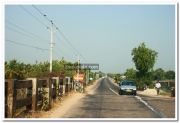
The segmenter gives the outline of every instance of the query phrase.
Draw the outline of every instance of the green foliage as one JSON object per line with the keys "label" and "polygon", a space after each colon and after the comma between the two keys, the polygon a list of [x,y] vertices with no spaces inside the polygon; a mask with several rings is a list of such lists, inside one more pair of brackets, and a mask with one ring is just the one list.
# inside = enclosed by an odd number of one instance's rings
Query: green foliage
{"label": "green foliage", "polygon": [[30,77],[41,77],[48,76],[52,75],[57,76],[64,72],[66,77],[67,76],[73,77],[73,74],[74,76],[76,70],[64,70],[64,64],[70,63],[71,64],[73,63],[69,62],[68,62],[63,59],[61,60],[54,60],[52,66],[53,64],[53,69],[51,74],[49,71],[49,62],[47,61],[34,64],[25,64],[16,60],[11,60],[7,62],[6,60],[5,65],[5,79],[24,79]]}
{"label": "green foliage", "polygon": [[158,53],[155,51],[151,49],[146,47],[145,43],[141,43],[143,44],[139,44],[141,45],[137,47],[139,48],[135,48],[133,49],[131,54],[133,57],[132,59],[135,64],[136,68],[138,71],[140,75],[141,76],[145,75],[147,73],[151,70],[152,70],[153,67],[155,63],[157,56]]}
{"label": "green foliage", "polygon": [[43,87],[42,90],[42,105],[41,110],[45,111],[49,110],[49,104],[47,96],[47,92]]}
{"label": "green foliage", "polygon": [[145,43],[141,43],[138,47],[139,48],[133,48],[131,55],[132,55],[132,59],[135,64],[135,66],[137,70],[136,76],[138,83],[137,83],[139,87],[139,88],[143,88],[144,85],[151,85],[152,83],[152,73],[153,67],[155,63],[157,58],[157,54],[158,54],[157,52],[151,49],[146,47]]}
{"label": "green foliage", "polygon": [[161,68],[159,68],[154,71],[153,72],[153,79],[155,80],[160,79],[158,80],[162,80],[169,79],[167,80],[172,79],[174,80],[175,78],[175,72],[171,70],[167,71],[165,71]]}
{"label": "green foliage", "polygon": [[121,79],[121,75],[119,74],[114,74],[114,79],[117,84]]}
{"label": "green foliage", "polygon": [[[135,70],[132,68],[129,69],[128,68],[124,74],[126,77],[126,79],[131,80],[133,80],[137,82],[138,89],[143,89],[146,84],[149,88],[154,88],[154,84],[153,81],[158,79],[160,80],[164,80],[175,79],[175,72],[170,70],[169,71],[165,71],[161,68],[159,68],[153,71],[146,73],[146,75],[140,77],[139,73]],[[164,87],[162,84],[162,89],[166,88],[164,89],[167,90],[167,87]],[[169,87],[168,88],[169,90]]]}
{"label": "green foliage", "polygon": [[153,72],[148,72],[146,75],[140,78],[140,81],[142,81],[142,86],[146,86],[147,85],[149,87],[153,86],[154,87],[153,83],[152,79],[153,81]]}
{"label": "green foliage", "polygon": [[165,75],[166,79],[175,79],[175,72],[171,70],[170,70],[166,72]]}
{"label": "green foliage", "polygon": [[8,79],[16,78],[17,79],[24,78],[23,74],[24,74],[27,72],[25,71],[26,67],[24,63],[17,62],[17,60],[12,60],[8,62],[5,62],[5,78],[10,78]]}
{"label": "green foliage", "polygon": [[124,74],[126,77],[126,79],[131,80],[135,80],[136,78],[136,70],[135,70],[132,68],[129,69],[128,68]]}
{"label": "green foliage", "polygon": [[95,78],[95,73],[91,72],[89,72],[89,78],[93,78],[92,82]]}
{"label": "green foliage", "polygon": [[114,75],[111,73],[107,73],[107,76],[111,78],[114,78]]}
{"label": "green foliage", "polygon": [[101,71],[98,72],[99,76],[100,77],[106,76],[104,75],[106,74]]}
{"label": "green foliage", "polygon": [[117,73],[108,73],[107,76],[114,79],[117,84],[120,80],[121,82],[121,74]]}
{"label": "green foliage", "polygon": [[48,74],[49,72],[49,63],[47,62],[41,62],[38,64],[31,65],[33,66],[31,68],[28,75],[25,76],[27,77],[41,77]]}
{"label": "green foliage", "polygon": [[172,87],[167,84],[169,83],[161,83],[161,89],[166,92],[170,92],[171,88]]}
{"label": "green foliage", "polygon": [[60,70],[64,70],[64,61],[53,60],[52,66],[53,70],[51,71],[55,72],[59,72]]}
{"label": "green foliage", "polygon": [[165,79],[165,73],[163,69],[161,68],[156,69],[153,73],[153,77],[154,75],[153,79],[156,80],[158,79],[161,80]]}

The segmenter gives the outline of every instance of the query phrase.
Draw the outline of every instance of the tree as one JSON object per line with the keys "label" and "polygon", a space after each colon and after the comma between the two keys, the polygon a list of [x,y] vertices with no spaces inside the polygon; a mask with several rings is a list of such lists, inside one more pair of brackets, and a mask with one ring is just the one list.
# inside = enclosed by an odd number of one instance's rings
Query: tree
{"label": "tree", "polygon": [[136,68],[141,75],[145,75],[147,73],[151,70],[152,70],[153,67],[155,63],[157,56],[158,53],[155,51],[151,49],[146,47],[145,43],[143,43],[137,48],[135,48],[133,49],[131,54],[133,57],[132,59],[135,64]]}
{"label": "tree", "polygon": [[120,79],[121,75],[119,73],[115,73],[117,74],[114,74],[114,79],[116,83],[119,83],[121,81],[121,77]]}
{"label": "tree", "polygon": [[12,60],[8,62],[5,62],[5,78],[8,79],[6,78],[10,79],[15,78],[17,74],[16,69],[17,71],[17,61],[16,60]]}
{"label": "tree", "polygon": [[165,79],[165,71],[161,68],[159,68],[154,71],[154,75],[152,76],[154,76],[154,80],[158,80],[157,79],[161,80]]}
{"label": "tree", "polygon": [[5,78],[8,79],[6,78],[11,79],[15,78],[18,79],[23,79],[24,78],[25,68],[25,64],[23,63],[17,62],[17,60],[12,60],[8,62],[5,62]]}
{"label": "tree", "polygon": [[136,73],[139,82],[139,86],[144,86],[144,83],[149,84],[152,82],[148,79],[152,77],[151,76],[150,74],[153,69],[153,67],[155,63],[157,58],[157,54],[158,54],[156,51],[146,47],[145,43],[141,43],[138,47],[139,48],[133,48],[131,55],[132,55],[132,59],[135,64],[135,66],[137,70],[137,75]]}
{"label": "tree", "polygon": [[75,70],[64,71],[64,64],[68,64],[66,63],[73,64],[70,62],[68,62],[63,59],[59,61],[58,60],[54,60],[53,63],[53,72],[51,73],[49,73],[49,62],[47,61],[34,64],[25,64],[16,60],[11,60],[7,62],[6,60],[5,65],[5,78],[8,79],[24,79],[30,77],[36,77],[53,76],[57,76],[61,74],[63,72],[65,72],[65,76],[68,76],[73,77],[74,73],[75,75]]}
{"label": "tree", "polygon": [[125,75],[127,79],[131,80],[135,80],[136,76],[136,70],[135,70],[132,68],[129,69],[128,68],[124,74]]}
{"label": "tree", "polygon": [[166,72],[165,75],[166,79],[175,79],[175,72],[170,70]]}

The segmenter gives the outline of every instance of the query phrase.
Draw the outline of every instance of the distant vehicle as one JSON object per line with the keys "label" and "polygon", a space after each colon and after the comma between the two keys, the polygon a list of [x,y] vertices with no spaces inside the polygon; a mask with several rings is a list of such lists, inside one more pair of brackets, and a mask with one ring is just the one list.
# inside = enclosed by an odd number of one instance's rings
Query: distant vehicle
{"label": "distant vehicle", "polygon": [[125,94],[129,94],[136,95],[136,83],[134,81],[124,80],[120,82],[119,85],[119,94],[121,95]]}

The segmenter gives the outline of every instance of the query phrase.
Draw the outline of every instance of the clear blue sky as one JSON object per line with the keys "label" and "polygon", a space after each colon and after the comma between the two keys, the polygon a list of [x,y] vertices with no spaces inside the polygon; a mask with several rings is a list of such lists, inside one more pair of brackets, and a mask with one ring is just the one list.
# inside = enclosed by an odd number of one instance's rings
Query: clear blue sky
{"label": "clear blue sky", "polygon": [[[165,70],[175,70],[175,5],[48,5],[37,5],[37,7],[51,19],[54,21],[54,22],[66,36],[74,47],[85,57],[86,61],[81,57],[81,62],[86,63],[99,63],[101,72],[117,72],[122,73],[129,68],[136,68],[132,60],[131,52],[133,48],[138,46],[140,43],[145,42],[146,46],[157,51],[158,53],[158,59],[153,69],[162,68]],[[6,5],[5,10],[5,39],[23,43],[47,49],[49,48],[50,37],[50,33],[48,29],[27,13],[19,5]],[[44,61],[49,60],[49,52],[38,50],[34,48],[26,47],[18,45],[5,41],[5,60],[17,59],[20,61],[27,63],[35,63],[35,61]],[[63,57],[68,60],[75,61],[77,57],[75,52],[57,31],[54,37],[58,37],[55,41],[56,45],[55,50],[58,53],[54,53],[54,59],[60,59]],[[22,6],[44,24],[49,25],[51,24],[43,17],[30,5]],[[37,35],[37,37],[32,37],[25,35],[26,31]],[[15,27],[17,26],[21,27],[27,31]]]}

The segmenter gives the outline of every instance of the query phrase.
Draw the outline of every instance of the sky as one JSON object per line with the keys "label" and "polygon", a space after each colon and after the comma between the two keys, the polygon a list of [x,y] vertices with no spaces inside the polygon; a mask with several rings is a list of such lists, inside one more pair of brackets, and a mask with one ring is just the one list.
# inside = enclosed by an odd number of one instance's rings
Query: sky
{"label": "sky", "polygon": [[[65,59],[73,62],[77,61],[77,54],[81,53],[80,60],[81,63],[99,63],[100,71],[108,73],[110,72],[115,73],[122,73],[126,71],[126,69],[133,68],[135,69],[135,65],[132,60],[131,52],[133,48],[138,47],[143,42],[145,42],[146,46],[158,52],[158,57],[153,69],[162,68],[165,70],[175,70],[175,5],[34,5],[37,8],[51,20],[53,21],[60,31],[54,29],[54,33],[55,45],[53,55],[53,59]],[[49,52],[48,50],[51,37],[49,28],[52,24],[45,18],[31,5],[5,5],[5,61],[16,59],[21,62],[30,63],[45,61],[49,60]],[[60,32],[64,34],[68,40],[66,40]],[[22,47],[22,43],[28,45]],[[36,46],[37,48],[33,48],[32,46]],[[21,45],[16,43],[21,43]]]}

